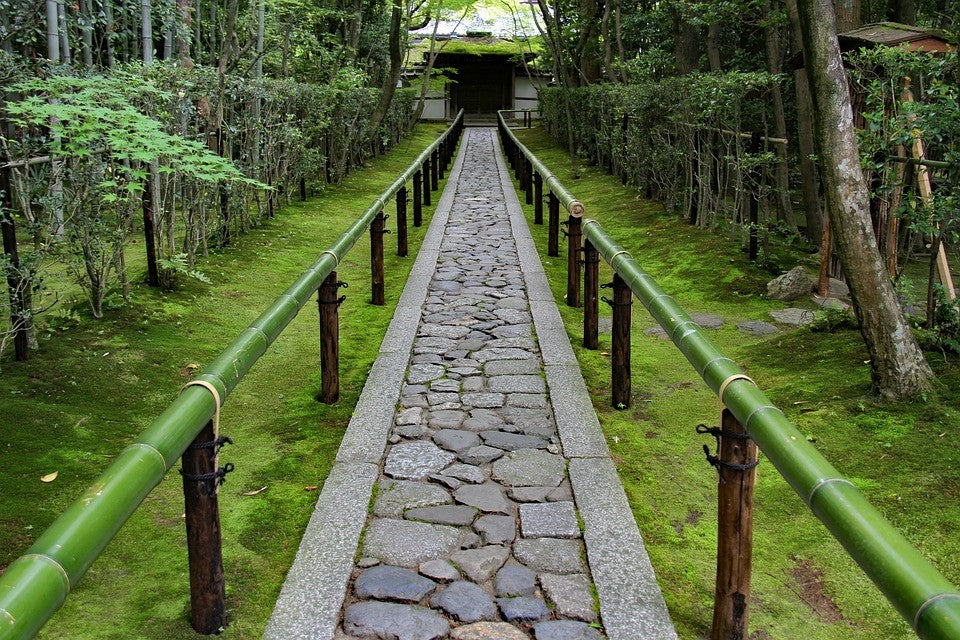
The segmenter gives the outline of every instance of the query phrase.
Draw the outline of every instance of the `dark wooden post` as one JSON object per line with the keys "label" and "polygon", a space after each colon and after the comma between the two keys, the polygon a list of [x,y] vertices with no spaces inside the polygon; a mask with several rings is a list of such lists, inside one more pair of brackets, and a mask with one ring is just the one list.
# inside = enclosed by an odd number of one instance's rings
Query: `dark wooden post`
{"label": "dark wooden post", "polygon": [[337,402],[339,398],[339,326],[338,313],[340,301],[337,295],[339,285],[337,272],[333,271],[326,278],[318,291],[318,299],[320,330],[321,386],[320,400],[328,405]]}
{"label": "dark wooden post", "polygon": [[405,186],[399,189],[396,194],[397,228],[397,255],[405,258],[408,254],[407,214],[407,190]]}
{"label": "dark wooden post", "polygon": [[528,160],[526,160],[525,167],[525,182],[524,186],[525,192],[525,203],[529,205],[533,203],[533,170],[532,163]]}
{"label": "dark wooden post", "polygon": [[191,626],[198,632],[204,634],[217,634],[226,626],[225,585],[222,561],[221,532],[218,504],[217,453],[219,446],[215,441],[213,422],[208,422],[182,456],[182,469],[191,598]]}
{"label": "dark wooden post", "polygon": [[572,307],[579,307],[581,303],[580,254],[582,239],[582,226],[580,217],[570,216],[567,221],[568,255],[567,282],[567,288],[566,303]]}
{"label": "dark wooden post", "polygon": [[141,197],[142,207],[143,227],[147,266],[147,285],[156,287],[160,285],[158,270],[155,240],[155,233],[153,189],[152,175],[148,172],[144,184],[144,189]]}
{"label": "dark wooden post", "polygon": [[424,206],[431,206],[431,161],[429,157],[424,161],[422,168],[423,190],[422,188],[423,197],[422,201]]}
{"label": "dark wooden post", "polygon": [[437,190],[439,187],[439,153],[435,148],[431,155],[431,163],[430,184],[432,190]]}
{"label": "dark wooden post", "polygon": [[383,237],[385,230],[385,217],[381,210],[373,220],[370,227],[371,253],[371,303],[380,306],[385,305],[384,290],[384,268]]}
{"label": "dark wooden post", "polygon": [[753,499],[756,475],[757,447],[728,409],[722,411],[718,458],[718,550],[715,604],[711,640],[746,640],[748,636],[749,602],[751,583]]}
{"label": "dark wooden post", "polygon": [[536,172],[534,175],[534,223],[541,225],[543,224],[543,179],[540,173]]}
{"label": "dark wooden post", "polygon": [[548,256],[553,257],[559,256],[559,200],[551,190],[548,199]]}
{"label": "dark wooden post", "polygon": [[594,350],[599,348],[598,334],[599,330],[599,310],[598,306],[599,286],[599,272],[600,256],[596,249],[590,241],[586,240],[584,244],[584,326],[583,347]]}
{"label": "dark wooden post", "polygon": [[418,171],[414,173],[413,180],[413,227],[419,227],[422,225],[422,171]]}
{"label": "dark wooden post", "polygon": [[630,360],[631,342],[631,316],[632,294],[630,289],[620,276],[615,274],[613,280],[612,319],[612,346],[611,350],[612,372],[612,406],[617,409],[625,409],[630,407],[631,383],[631,364]]}
{"label": "dark wooden post", "polygon": [[299,191],[300,201],[306,201],[307,197],[307,194],[305,177],[300,177],[299,184]]}
{"label": "dark wooden post", "polygon": [[[20,266],[15,223],[13,217],[12,200],[11,167],[3,167],[0,171],[0,194],[0,230],[2,234],[3,249],[8,261],[6,277],[9,291],[11,325],[14,330],[14,342],[15,360],[20,361],[29,360],[29,343],[26,301],[28,286],[20,270]],[[0,161],[6,163],[8,159],[0,155]]]}

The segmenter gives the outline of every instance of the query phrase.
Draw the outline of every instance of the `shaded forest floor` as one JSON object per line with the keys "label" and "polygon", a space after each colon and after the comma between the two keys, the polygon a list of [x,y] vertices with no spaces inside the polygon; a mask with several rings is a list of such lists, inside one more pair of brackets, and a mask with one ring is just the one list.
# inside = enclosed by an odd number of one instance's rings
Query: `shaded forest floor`
{"label": "shaded forest floor", "polygon": [[[636,192],[595,167],[583,167],[581,180],[573,180],[568,156],[542,129],[517,130],[518,136],[586,206],[588,216],[597,219],[687,311],[718,314],[727,324],[709,335],[726,355],[736,360],[812,442],[955,584],[960,580],[960,369],[937,352],[926,354],[938,375],[937,392],[913,403],[880,406],[869,398],[869,369],[865,349],[857,330],[822,333],[790,328],[764,339],[740,333],[735,323],[750,320],[770,321],[769,311],[799,304],[770,301],[764,295],[766,282],[776,275],[753,267],[737,246],[719,235],[696,229],[655,203],[636,198]],[[609,333],[602,335],[600,351],[582,350],[582,311],[565,306],[566,250],[557,258],[546,258],[546,226],[533,225],[533,206],[524,207],[574,347],[680,637],[685,640],[708,638],[713,604],[716,549],[716,472],[706,463],[701,445],[715,445],[712,438],[694,433],[697,423],[718,424],[720,403],[673,344],[643,332],[656,325],[640,304],[633,305],[632,408],[615,412],[609,402]],[[751,639],[802,638],[809,640],[890,640],[916,637],[894,610],[761,454],[755,505],[755,540]],[[612,271],[602,262],[601,283],[612,280]],[[601,315],[610,315],[609,307],[601,303]]]}
{"label": "shaded forest floor", "polygon": [[[423,124],[396,148],[315,199],[285,207],[277,217],[196,265],[213,281],[166,293],[135,285],[129,306],[110,311],[102,321],[93,320],[82,302],[75,313],[51,313],[41,322],[41,347],[26,364],[5,358],[0,371],[0,570],[16,558],[140,431],[170,402],[195,369],[202,368],[334,241],[445,127]],[[370,306],[369,250],[364,236],[340,266],[339,276],[351,285],[341,311],[341,401],[330,407],[313,400],[319,389],[317,306],[308,304],[231,395],[223,410],[222,431],[237,443],[221,452],[221,460],[237,465],[219,494],[230,625],[221,638],[260,638],[338,445],[408,274],[433,210],[425,207],[423,228],[410,230],[410,258],[396,258],[395,233],[385,240],[387,306]],[[177,639],[202,637],[191,630],[186,616],[189,596],[181,482],[173,470],[145,501],[40,634],[41,638]],[[41,475],[59,472],[52,483],[40,482]]]}

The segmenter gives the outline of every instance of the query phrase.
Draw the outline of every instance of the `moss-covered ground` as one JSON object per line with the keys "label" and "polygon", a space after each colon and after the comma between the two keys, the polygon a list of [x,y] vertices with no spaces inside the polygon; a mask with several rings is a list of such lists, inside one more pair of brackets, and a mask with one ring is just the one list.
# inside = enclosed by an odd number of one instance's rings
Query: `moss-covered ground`
{"label": "moss-covered ground", "polygon": [[[167,293],[135,286],[130,304],[96,321],[81,307],[76,315],[50,315],[41,327],[41,348],[27,364],[3,360],[0,380],[0,570],[26,550],[34,539],[175,396],[193,370],[206,364],[303,271],[444,128],[425,124],[399,146],[317,198],[285,207],[277,217],[197,264],[214,284],[193,284],[180,291]],[[364,237],[339,267],[340,278],[350,284],[341,312],[341,401],[329,407],[314,400],[319,388],[317,307],[308,304],[235,390],[223,409],[222,431],[236,442],[220,455],[237,466],[219,493],[230,624],[221,638],[260,638],[328,470],[430,219],[432,208],[425,208],[423,229],[410,228],[410,258],[395,257],[395,235],[386,236],[386,307],[369,305],[369,251]],[[145,501],[40,634],[42,638],[101,639],[180,639],[200,637],[187,624],[188,584],[181,481],[172,471]],[[42,483],[40,477],[58,471],[55,481]]]}
{"label": "moss-covered ground", "polygon": [[[746,370],[835,466],[854,481],[866,495],[952,582],[960,584],[960,368],[934,352],[927,355],[938,375],[937,391],[911,403],[880,405],[870,399],[868,358],[857,330],[815,334],[808,329],[788,330],[768,338],[748,337],[735,327],[739,320],[769,320],[768,311],[787,306],[762,296],[771,274],[752,266],[738,247],[719,235],[695,229],[657,204],[639,199],[635,191],[595,168],[584,168],[580,180],[573,180],[568,155],[541,129],[518,130],[519,138],[547,164],[587,209],[687,311],[720,314],[728,323],[710,334],[719,348]],[[582,311],[564,305],[566,250],[557,258],[546,258],[546,226],[533,225],[532,205],[525,208],[545,267],[679,635],[685,640],[708,638],[712,614],[716,550],[716,473],[705,461],[701,445],[714,445],[713,438],[695,434],[697,423],[717,424],[720,404],[673,344],[643,333],[655,324],[639,303],[633,306],[632,407],[623,411],[611,410],[609,399],[609,333],[602,335],[600,351],[582,350]],[[897,640],[916,636],[762,455],[756,488],[751,639],[860,640]],[[609,282],[613,274],[604,263],[600,282]],[[609,308],[601,304],[601,315],[609,315]]]}

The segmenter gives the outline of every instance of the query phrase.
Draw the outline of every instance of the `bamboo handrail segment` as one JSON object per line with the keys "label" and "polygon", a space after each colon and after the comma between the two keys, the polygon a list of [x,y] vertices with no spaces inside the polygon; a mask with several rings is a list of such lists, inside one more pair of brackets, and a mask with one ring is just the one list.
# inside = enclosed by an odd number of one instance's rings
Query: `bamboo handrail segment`
{"label": "bamboo handrail segment", "polygon": [[[869,503],[852,482],[841,475],[766,396],[753,380],[746,376],[736,363],[719,352],[705,332],[605,230],[597,220],[584,218],[581,228],[584,236],[624,281],[708,385],[718,396],[784,478],[847,551],[895,608],[924,640],[955,640],[960,637],[960,592]],[[531,163],[553,177],[508,128],[501,112],[500,129]],[[565,203],[576,203],[582,216],[584,207],[557,183],[556,195]]]}
{"label": "bamboo handrail segment", "polygon": [[[94,483],[47,528],[23,556],[14,561],[0,577],[0,640],[21,640],[31,638],[64,602],[69,592],[150,492],[162,479],[216,412],[218,403],[210,389],[194,384],[185,388],[132,444],[124,449]],[[292,320],[363,234],[388,201],[409,181],[420,166],[450,135],[460,131],[463,115],[462,109],[449,128],[423,151],[418,157],[333,244],[321,253],[317,260],[246,329],[206,367],[196,379],[209,384],[224,402],[240,380]]]}

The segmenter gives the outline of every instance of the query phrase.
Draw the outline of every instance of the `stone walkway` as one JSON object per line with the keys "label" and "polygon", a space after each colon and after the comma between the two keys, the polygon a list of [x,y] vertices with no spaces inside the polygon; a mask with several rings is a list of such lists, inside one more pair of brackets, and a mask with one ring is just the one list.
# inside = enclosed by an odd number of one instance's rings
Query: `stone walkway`
{"label": "stone walkway", "polygon": [[[676,638],[601,436],[568,342],[548,347],[563,330],[538,260],[538,300],[528,299],[529,262],[537,257],[527,230],[520,252],[516,235],[519,208],[514,192],[504,192],[505,174],[493,129],[468,129],[447,190],[453,194],[432,273],[403,365],[405,376],[393,416],[382,435],[386,441],[356,554],[350,560],[342,597],[333,638],[496,640],[597,640],[601,638]],[[331,637],[321,623],[311,629],[287,623],[306,600],[293,594],[289,582],[309,582],[308,571],[293,567],[266,637]],[[338,461],[353,447],[348,433]],[[574,370],[580,386],[564,387]],[[550,402],[563,389],[564,407]],[[574,497],[592,503],[579,510]],[[550,322],[533,322],[538,313]],[[391,396],[389,383],[380,396]],[[309,572],[327,571],[318,565]]]}

